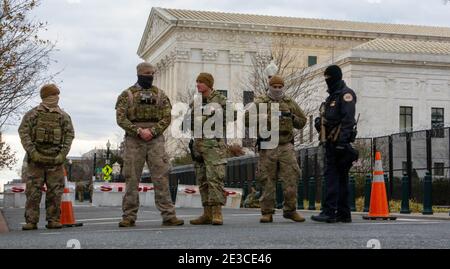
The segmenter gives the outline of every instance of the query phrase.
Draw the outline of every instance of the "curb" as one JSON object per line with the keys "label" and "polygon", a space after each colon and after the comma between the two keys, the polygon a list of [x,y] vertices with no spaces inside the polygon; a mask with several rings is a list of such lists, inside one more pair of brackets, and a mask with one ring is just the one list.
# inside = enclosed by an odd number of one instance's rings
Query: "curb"
{"label": "curb", "polygon": [[6,221],[3,215],[3,211],[1,209],[0,211],[0,234],[4,233],[8,233],[9,231],[9,229]]}
{"label": "curb", "polygon": [[[391,213],[390,215],[398,218],[413,219],[435,220],[445,220],[450,221],[450,216],[448,215],[440,215],[441,214],[448,214],[446,213],[435,213],[439,215],[428,215],[414,214],[409,214]],[[319,213],[322,211],[316,210],[296,210],[303,213]],[[351,212],[352,215],[356,216],[360,216],[368,214],[368,212]]]}

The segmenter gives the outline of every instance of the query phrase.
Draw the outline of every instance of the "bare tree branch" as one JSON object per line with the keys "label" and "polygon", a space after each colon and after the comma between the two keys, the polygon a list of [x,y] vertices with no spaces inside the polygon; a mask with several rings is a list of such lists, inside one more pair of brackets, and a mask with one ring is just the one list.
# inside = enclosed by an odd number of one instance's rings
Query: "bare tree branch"
{"label": "bare tree branch", "polygon": [[17,160],[15,157],[15,152],[12,151],[10,147],[6,143],[2,141],[2,135],[0,131],[0,170],[5,168],[12,169],[15,164],[16,164]]}
{"label": "bare tree branch", "polygon": [[[269,80],[265,70],[272,60],[278,68],[278,75],[282,76],[285,81],[286,95],[290,97],[296,101],[304,112],[308,120],[308,123],[303,130],[295,131],[295,143],[303,147],[307,147],[317,143],[317,136],[314,130],[311,134],[309,123],[310,118],[318,109],[318,102],[313,101],[317,87],[312,87],[319,82],[312,79],[309,73],[309,68],[305,66],[300,53],[297,49],[291,47],[285,38],[281,37],[273,41],[272,47],[268,53],[258,53],[253,56],[252,61],[252,69],[249,76],[249,81],[244,81],[245,85],[250,85],[255,97],[259,96],[265,93],[269,86]],[[306,130],[308,133],[304,134]]]}
{"label": "bare tree branch", "polygon": [[26,102],[35,95],[39,86],[53,79],[56,74],[47,74],[49,64],[51,63],[50,54],[56,46],[48,40],[40,39],[39,33],[46,30],[46,23],[33,21],[28,18],[31,11],[38,6],[40,0],[0,0],[0,8],[2,11],[0,18],[0,129],[11,120],[17,119],[19,115],[24,112]]}

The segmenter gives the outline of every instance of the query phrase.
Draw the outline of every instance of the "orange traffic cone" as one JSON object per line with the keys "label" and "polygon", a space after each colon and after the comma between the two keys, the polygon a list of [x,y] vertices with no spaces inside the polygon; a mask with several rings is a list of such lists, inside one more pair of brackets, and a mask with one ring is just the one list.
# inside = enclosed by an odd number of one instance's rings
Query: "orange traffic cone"
{"label": "orange traffic cone", "polygon": [[75,222],[75,218],[73,212],[72,202],[70,198],[70,191],[68,187],[67,173],[65,169],[64,170],[65,184],[64,191],[61,204],[61,213],[60,220],[63,227],[78,227],[84,225],[81,223],[77,223]]}
{"label": "orange traffic cone", "polygon": [[384,174],[382,166],[381,153],[377,151],[375,157],[375,168],[373,174],[373,179],[371,191],[371,196],[369,212],[368,216],[363,216],[363,219],[375,220],[377,219],[390,220],[394,220],[397,218],[389,216],[389,209],[388,204],[385,184],[384,179]]}

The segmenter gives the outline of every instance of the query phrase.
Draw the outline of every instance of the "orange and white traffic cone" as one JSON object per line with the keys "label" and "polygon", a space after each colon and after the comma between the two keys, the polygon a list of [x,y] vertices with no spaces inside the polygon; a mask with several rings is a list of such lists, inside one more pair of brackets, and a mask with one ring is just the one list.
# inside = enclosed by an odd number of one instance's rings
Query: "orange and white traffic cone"
{"label": "orange and white traffic cone", "polygon": [[374,220],[378,219],[389,220],[394,220],[397,218],[389,216],[389,210],[385,185],[383,168],[382,167],[381,153],[377,151],[375,157],[375,168],[373,174],[373,178],[371,192],[371,196],[369,212],[368,216],[363,216],[363,219]]}
{"label": "orange and white traffic cone", "polygon": [[70,198],[70,191],[68,187],[68,183],[67,174],[66,170],[64,169],[65,184],[64,191],[61,204],[61,212],[60,221],[64,228],[65,227],[78,227],[84,225],[81,223],[77,223],[75,222],[75,218],[73,213],[73,209],[72,202]]}

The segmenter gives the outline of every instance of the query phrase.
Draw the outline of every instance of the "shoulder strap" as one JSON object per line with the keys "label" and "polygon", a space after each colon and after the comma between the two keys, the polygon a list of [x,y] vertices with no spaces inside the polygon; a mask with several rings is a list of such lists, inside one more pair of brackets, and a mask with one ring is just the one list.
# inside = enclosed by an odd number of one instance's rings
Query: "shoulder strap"
{"label": "shoulder strap", "polygon": [[129,89],[127,90],[128,98],[128,108],[132,107],[133,103],[134,103],[134,97],[132,92],[131,89]]}
{"label": "shoulder strap", "polygon": [[126,90],[128,96],[127,101],[128,101],[127,108],[127,114],[129,119],[134,119],[135,117],[135,110],[133,109],[134,101],[134,95],[130,88]]}
{"label": "shoulder strap", "polygon": [[161,106],[162,104],[162,97],[161,99],[162,92],[159,88],[155,87],[157,91],[157,100],[156,102],[157,106]]}

